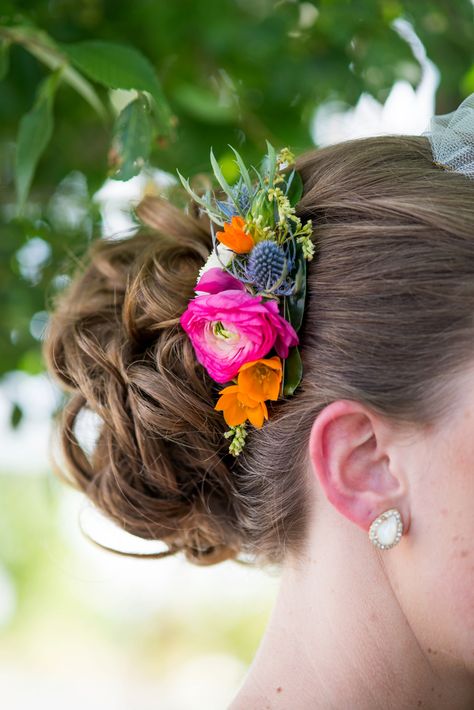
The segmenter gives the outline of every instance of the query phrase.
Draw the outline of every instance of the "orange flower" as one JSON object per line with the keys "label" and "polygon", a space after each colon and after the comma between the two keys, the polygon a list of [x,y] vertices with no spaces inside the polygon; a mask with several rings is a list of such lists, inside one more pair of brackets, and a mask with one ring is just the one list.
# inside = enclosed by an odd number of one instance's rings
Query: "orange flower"
{"label": "orange flower", "polygon": [[268,417],[268,411],[264,400],[277,400],[279,395],[282,376],[282,364],[279,357],[275,356],[268,359],[261,359],[242,365],[239,370],[237,384],[229,386],[221,390],[219,399],[215,407],[216,411],[223,411],[225,421],[230,426],[237,426],[242,424],[248,419],[255,427],[260,428]]}
{"label": "orange flower", "polygon": [[223,411],[224,419],[229,426],[237,426],[244,423],[248,419],[255,427],[259,428],[263,425],[264,419],[268,419],[268,413],[267,408],[264,402],[257,402],[240,390],[238,385],[232,385],[221,390],[219,400],[214,408],[218,411]]}
{"label": "orange flower", "polygon": [[251,236],[244,231],[245,221],[241,216],[233,216],[231,222],[232,223],[224,223],[224,231],[217,232],[216,235],[220,242],[235,252],[241,254],[249,252],[254,247],[254,242]]}
{"label": "orange flower", "polygon": [[273,400],[277,400],[279,395],[282,376],[282,364],[279,357],[275,356],[268,359],[262,359],[244,364],[240,367],[238,375],[238,386],[240,391],[255,401],[262,402],[268,399]]}

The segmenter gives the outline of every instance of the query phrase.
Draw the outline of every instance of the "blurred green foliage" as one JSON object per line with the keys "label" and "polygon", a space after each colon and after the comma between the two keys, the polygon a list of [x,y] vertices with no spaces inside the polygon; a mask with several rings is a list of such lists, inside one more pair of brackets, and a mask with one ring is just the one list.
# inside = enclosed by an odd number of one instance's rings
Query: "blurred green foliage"
{"label": "blurred green foliage", "polygon": [[[126,180],[145,162],[175,174],[177,167],[185,176],[208,170],[211,145],[224,171],[231,172],[232,156],[227,144],[236,146],[246,161],[258,161],[267,139],[277,147],[288,145],[297,153],[311,146],[310,123],[316,107],[327,99],[340,99],[353,106],[364,90],[383,102],[395,80],[404,78],[416,86],[421,71],[409,47],[391,26],[397,17],[409,19],[441,74],[437,112],[449,111],[474,89],[474,29],[472,0],[321,0],[312,3],[293,0],[136,0],[132,3],[118,3],[111,0],[3,0],[0,15],[0,156],[1,209],[0,268],[0,376],[16,368],[32,373],[43,370],[40,354],[41,325],[50,296],[62,287],[88,242],[100,233],[99,211],[92,198],[109,174]],[[134,89],[136,98],[118,118],[111,102],[110,88]],[[13,406],[11,422],[16,426],[22,414]],[[26,204],[20,217],[17,206],[23,200]]]}
{"label": "blurred green foliage", "polygon": [[16,475],[0,474],[0,481],[2,494],[0,498],[0,534],[2,542],[0,550],[0,564],[14,581],[18,607],[22,613],[14,616],[14,623],[27,623],[30,609],[35,605],[35,595],[49,595],[52,590],[49,578],[45,571],[45,567],[49,567],[53,558],[60,559],[62,553],[59,539],[53,523],[58,511],[58,481],[45,477],[27,478]]}
{"label": "blurred green foliage", "polygon": [[[115,613],[100,601],[102,589],[114,590],[114,571],[105,564],[103,570],[93,555],[87,556],[89,542],[84,541],[84,548],[65,533],[66,523],[72,527],[77,526],[77,521],[68,519],[74,507],[68,508],[61,482],[49,476],[26,476],[0,474],[0,537],[0,590],[2,594],[1,608],[5,608],[5,572],[13,587],[14,607],[7,618],[0,616],[0,654],[4,661],[6,656],[13,655],[19,665],[23,655],[30,656],[43,645],[58,658],[66,645],[76,655],[91,646],[121,655],[130,666],[135,662],[151,675],[165,677],[187,660],[207,653],[221,653],[234,657],[247,666],[253,658],[271,611],[271,596],[256,597],[253,605],[226,600],[217,608],[214,600],[197,599],[192,606],[173,603],[173,594],[164,602],[165,608],[150,609],[147,613],[134,613],[125,607],[131,602],[127,596],[116,602]],[[139,575],[139,565],[153,563],[134,560]]]}

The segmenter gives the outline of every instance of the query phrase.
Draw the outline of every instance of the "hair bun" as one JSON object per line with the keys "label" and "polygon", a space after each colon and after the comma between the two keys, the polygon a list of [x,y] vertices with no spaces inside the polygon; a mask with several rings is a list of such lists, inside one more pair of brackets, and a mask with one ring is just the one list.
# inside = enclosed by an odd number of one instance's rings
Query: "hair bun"
{"label": "hair bun", "polygon": [[[195,563],[208,564],[235,556],[239,549],[232,477],[228,469],[222,418],[214,409],[213,383],[197,362],[189,340],[179,325],[179,318],[193,292],[196,277],[211,248],[211,236],[203,221],[184,213],[162,198],[148,197],[137,207],[136,213],[147,227],[129,238],[95,240],[68,288],[56,297],[44,345],[44,357],[52,376],[72,394],[59,419],[61,447],[71,481],[124,530],[146,539],[164,540],[172,553],[181,550]],[[100,418],[101,424],[94,450],[87,456],[75,434],[76,421],[83,410],[93,410]]]}

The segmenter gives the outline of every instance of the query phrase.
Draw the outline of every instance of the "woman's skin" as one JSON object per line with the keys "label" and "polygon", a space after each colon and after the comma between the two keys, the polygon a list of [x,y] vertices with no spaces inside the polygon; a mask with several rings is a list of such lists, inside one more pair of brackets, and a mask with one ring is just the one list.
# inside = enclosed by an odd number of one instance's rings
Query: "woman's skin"
{"label": "woman's skin", "polygon": [[[283,566],[281,587],[266,633],[247,676],[230,709],[399,710],[422,708],[433,710],[473,710],[474,699],[474,369],[453,381],[454,407],[439,423],[420,429],[413,426],[403,432],[356,401],[339,400],[328,405],[315,420],[310,438],[308,471],[314,501],[306,548],[300,560],[288,555]],[[368,530],[374,518],[391,507],[400,509],[405,531],[397,546],[381,551],[369,541]]]}

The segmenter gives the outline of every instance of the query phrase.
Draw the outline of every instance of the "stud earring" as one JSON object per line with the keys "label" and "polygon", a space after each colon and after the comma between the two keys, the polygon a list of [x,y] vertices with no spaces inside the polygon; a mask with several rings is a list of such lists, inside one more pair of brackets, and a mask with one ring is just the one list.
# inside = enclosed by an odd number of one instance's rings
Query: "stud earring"
{"label": "stud earring", "polygon": [[397,508],[391,508],[380,514],[371,524],[369,531],[369,538],[374,545],[380,549],[389,549],[393,547],[399,542],[403,532],[403,524],[400,512]]}

